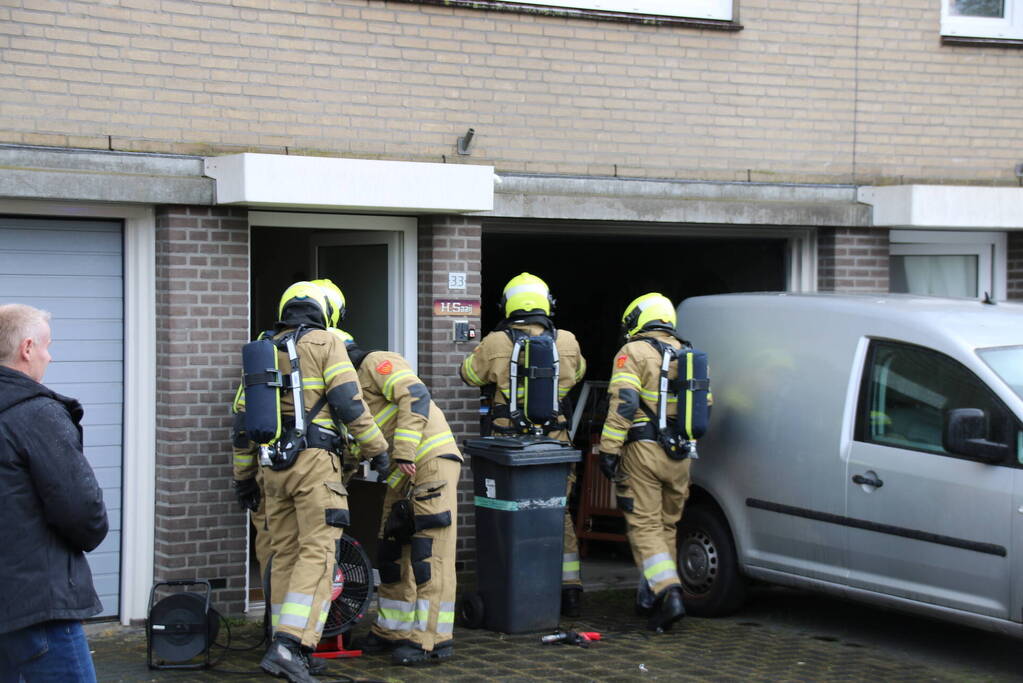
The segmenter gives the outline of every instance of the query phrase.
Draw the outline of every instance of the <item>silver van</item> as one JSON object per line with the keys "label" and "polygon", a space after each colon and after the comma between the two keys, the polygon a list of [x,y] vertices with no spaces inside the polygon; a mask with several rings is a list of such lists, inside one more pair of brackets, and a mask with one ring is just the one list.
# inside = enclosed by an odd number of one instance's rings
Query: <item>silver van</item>
{"label": "silver van", "polygon": [[1023,637],[1023,306],[895,295],[740,294],[690,298],[679,305],[679,332],[709,356],[714,403],[709,433],[700,441],[689,500],[679,527],[679,563],[689,612],[704,615],[727,614],[742,606],[748,579],[820,591]]}

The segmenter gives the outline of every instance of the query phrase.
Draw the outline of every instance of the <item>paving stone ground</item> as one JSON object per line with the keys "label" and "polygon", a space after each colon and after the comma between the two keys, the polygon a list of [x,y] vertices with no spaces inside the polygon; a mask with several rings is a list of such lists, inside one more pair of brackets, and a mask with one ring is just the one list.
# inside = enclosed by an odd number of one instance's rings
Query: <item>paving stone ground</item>
{"label": "paving stone ground", "polygon": [[[802,630],[751,621],[740,616],[721,619],[687,618],[669,633],[657,634],[643,630],[643,620],[632,613],[632,591],[587,592],[582,618],[562,621],[562,627],[602,633],[604,639],[586,648],[563,644],[540,644],[539,634],[509,635],[455,626],[455,657],[444,663],[420,668],[392,667],[385,655],[367,655],[354,659],[328,661],[329,672],[320,681],[443,681],[447,683],[543,681],[816,681],[996,681],[1019,680],[978,673],[967,666],[923,663],[874,646],[827,636],[814,636]],[[164,671],[147,669],[144,628],[91,627],[89,637],[100,682],[273,681],[257,668],[266,645],[246,651],[222,649],[228,642],[224,626],[212,651],[213,669],[195,671]],[[260,624],[248,622],[231,626],[231,649],[256,644],[260,637]],[[356,627],[358,634],[367,630],[371,616]]]}

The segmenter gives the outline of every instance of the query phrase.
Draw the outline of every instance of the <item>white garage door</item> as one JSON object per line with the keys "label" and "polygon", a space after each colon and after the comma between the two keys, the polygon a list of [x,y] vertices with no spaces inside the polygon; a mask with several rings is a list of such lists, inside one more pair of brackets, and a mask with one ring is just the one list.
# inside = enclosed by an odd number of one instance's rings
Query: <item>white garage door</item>
{"label": "white garage door", "polygon": [[97,591],[103,604],[103,616],[116,616],[119,612],[121,522],[123,375],[123,243],[121,222],[0,217],[0,303],[23,303],[51,311],[53,339],[51,350],[52,360],[43,382],[55,391],[79,399],[85,408],[84,429],[85,453],[102,488],[110,520],[110,532],[102,544],[88,556]]}

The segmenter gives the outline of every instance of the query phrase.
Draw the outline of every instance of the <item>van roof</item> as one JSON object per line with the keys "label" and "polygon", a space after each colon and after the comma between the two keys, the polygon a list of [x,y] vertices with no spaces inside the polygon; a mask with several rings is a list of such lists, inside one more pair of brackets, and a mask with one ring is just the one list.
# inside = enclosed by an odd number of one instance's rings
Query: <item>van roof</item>
{"label": "van roof", "polygon": [[684,324],[685,311],[708,307],[715,309],[754,308],[762,312],[766,308],[792,312],[803,311],[821,320],[831,315],[845,319],[856,317],[873,321],[871,334],[884,334],[887,329],[894,336],[926,338],[934,334],[955,338],[966,347],[975,348],[1015,345],[1023,345],[1023,304],[1004,302],[987,304],[971,299],[957,299],[900,294],[863,294],[764,292],[759,293],[728,294],[688,298],[679,307],[680,323]]}

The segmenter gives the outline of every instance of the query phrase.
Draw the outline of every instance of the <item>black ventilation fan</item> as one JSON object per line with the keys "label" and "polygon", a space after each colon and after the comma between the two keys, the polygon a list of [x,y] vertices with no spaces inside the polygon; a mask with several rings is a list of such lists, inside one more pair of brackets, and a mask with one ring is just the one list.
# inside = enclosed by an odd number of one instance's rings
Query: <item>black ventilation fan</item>
{"label": "black ventilation fan", "polygon": [[[147,625],[147,662],[150,669],[191,669],[206,668],[210,666],[209,651],[218,634],[220,614],[210,606],[211,588],[209,581],[176,580],[155,583],[151,592]],[[153,602],[158,588],[162,586],[196,586],[205,586],[205,595],[191,592],[180,592],[169,595],[154,606]]]}
{"label": "black ventilation fan", "polygon": [[373,595],[373,567],[360,543],[349,535],[345,535],[338,541],[332,593],[332,602],[324,628],[323,639],[343,635],[364,618]]}
{"label": "black ventilation fan", "polygon": [[[322,640],[341,637],[363,619],[373,596],[373,567],[360,542],[346,534],[338,541],[336,549],[336,560],[332,585],[331,604],[322,635]],[[268,561],[264,576],[264,594],[266,601],[267,616],[266,620],[267,636],[270,640],[269,614],[271,601],[270,579],[273,560],[272,556]]]}

